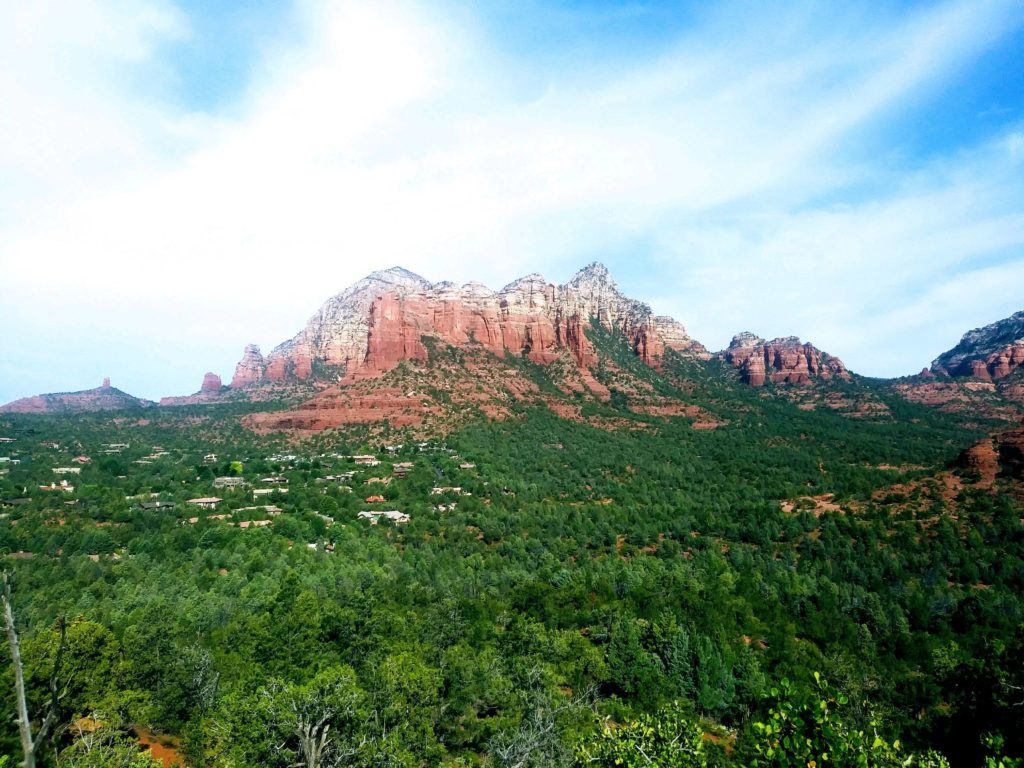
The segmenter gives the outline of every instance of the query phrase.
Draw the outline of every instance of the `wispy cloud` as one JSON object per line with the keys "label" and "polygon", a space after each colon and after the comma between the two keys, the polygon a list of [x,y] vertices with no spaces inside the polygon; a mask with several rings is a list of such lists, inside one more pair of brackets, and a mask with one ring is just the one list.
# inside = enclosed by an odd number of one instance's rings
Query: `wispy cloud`
{"label": "wispy cloud", "polygon": [[[843,8],[727,6],[702,16],[652,53],[635,46],[608,65],[589,56],[540,65],[496,44],[472,18],[432,3],[303,2],[295,8],[295,34],[265,41],[246,88],[218,113],[185,112],[146,86],[174,72],[163,46],[190,33],[189,18],[169,2],[106,5],[96,0],[77,16],[58,21],[56,11],[18,19],[20,48],[3,55],[0,92],[13,107],[0,122],[0,249],[0,319],[11,329],[0,351],[20,372],[0,383],[0,398],[90,383],[73,379],[115,366],[126,387],[150,395],[192,389],[207,366],[227,374],[244,341],[278,342],[296,330],[319,302],[370,270],[399,263],[435,279],[483,279],[495,285],[534,269],[560,280],[591,256],[606,257],[624,286],[680,319],[711,346],[722,346],[736,330],[804,334],[864,373],[897,374],[922,365],[963,329],[1014,310],[1012,292],[978,295],[977,290],[1020,275],[1024,252],[1023,133],[989,116],[992,132],[980,145],[932,147],[925,156],[907,152],[899,134],[919,121],[942,120],[942,89],[1024,23],[1020,4],[955,2],[909,12],[868,4]],[[71,360],[67,371],[46,363],[47,359]]]}

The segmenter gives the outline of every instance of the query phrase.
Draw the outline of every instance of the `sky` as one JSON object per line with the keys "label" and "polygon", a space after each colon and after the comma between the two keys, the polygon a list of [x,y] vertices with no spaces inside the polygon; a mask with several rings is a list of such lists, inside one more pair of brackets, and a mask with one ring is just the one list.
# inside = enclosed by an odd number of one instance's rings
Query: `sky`
{"label": "sky", "polygon": [[1024,309],[1024,0],[917,2],[626,2],[398,0],[34,0],[0,2],[0,400],[97,386],[105,375],[126,392],[153,399],[197,390],[207,370],[229,379],[246,343],[257,342],[266,351],[297,333],[322,302],[373,270],[401,265],[431,280],[480,281],[496,288],[533,271],[561,284],[591,260],[605,263],[624,292],[679,320],[707,347],[720,350],[741,330],[767,337],[799,335],[869,377],[916,373],[967,331]]}

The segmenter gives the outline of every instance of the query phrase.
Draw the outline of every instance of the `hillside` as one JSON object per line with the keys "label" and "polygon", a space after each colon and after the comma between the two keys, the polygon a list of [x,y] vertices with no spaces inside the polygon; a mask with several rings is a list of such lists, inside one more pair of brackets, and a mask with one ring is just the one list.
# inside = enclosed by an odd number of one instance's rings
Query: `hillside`
{"label": "hillside", "polygon": [[[620,295],[606,272],[592,265],[562,288],[529,278],[532,310],[487,315],[495,294],[473,287],[482,310],[423,302],[440,290],[404,273],[349,293],[316,316],[343,318],[345,334],[307,331],[266,357],[249,347],[230,387],[208,373],[199,392],[143,411],[8,413],[0,417],[0,551],[16,580],[15,604],[33,696],[43,696],[57,643],[56,619],[72,616],[68,649],[76,676],[59,709],[63,723],[100,720],[116,744],[153,743],[192,766],[292,766],[301,748],[294,712],[313,712],[337,734],[327,743],[357,766],[592,766],[601,750],[629,749],[635,738],[688,745],[714,766],[748,766],[770,745],[764,730],[782,706],[830,714],[830,739],[885,766],[918,764],[938,748],[956,765],[982,766],[996,735],[1005,754],[1023,753],[1015,694],[1024,683],[1024,488],[1018,411],[996,382],[920,376],[892,382],[860,378],[833,356],[799,340],[739,334],[727,350],[710,354],[677,324]],[[926,386],[952,386],[977,398],[953,406],[913,401]],[[0,728],[0,751],[15,749],[13,717]],[[56,745],[68,751],[83,743],[64,730]],[[10,688],[4,688],[0,707],[14,711]]]}
{"label": "hillside", "polygon": [[156,405],[152,401],[137,398],[109,385],[109,379],[105,379],[100,387],[75,392],[42,394],[13,401],[0,406],[0,413],[68,414],[101,411],[146,408]]}

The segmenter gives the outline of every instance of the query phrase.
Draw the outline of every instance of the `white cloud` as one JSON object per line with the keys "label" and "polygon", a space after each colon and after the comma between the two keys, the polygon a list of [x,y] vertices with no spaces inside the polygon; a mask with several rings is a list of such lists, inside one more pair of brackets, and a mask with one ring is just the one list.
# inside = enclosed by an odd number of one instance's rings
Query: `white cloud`
{"label": "white cloud", "polygon": [[[904,173],[848,151],[860,131],[877,131],[893,111],[931,91],[1022,20],[1013,3],[952,3],[893,19],[862,10],[833,19],[720,16],[654,58],[637,54],[628,72],[531,72],[533,88],[523,88],[518,60],[488,51],[489,42],[436,8],[399,2],[301,3],[298,41],[269,41],[246,92],[221,116],[181,113],[124,78],[123,68],[159,77],[161,43],[189,34],[187,20],[168,2],[94,3],[18,18],[21,48],[4,55],[0,91],[27,120],[0,121],[0,173],[14,181],[0,196],[10,214],[0,213],[0,319],[18,332],[2,341],[4,357],[25,362],[44,344],[69,360],[62,345],[124,365],[125,387],[150,396],[193,389],[207,366],[227,375],[243,343],[254,340],[271,346],[296,331],[322,300],[371,270],[400,263],[433,279],[482,279],[494,285],[534,269],[562,279],[588,256],[641,240],[653,245],[619,281],[641,287],[643,266],[658,265],[656,308],[670,310],[714,347],[749,324],[762,333],[803,333],[866,373],[897,373],[907,339],[887,338],[896,352],[885,358],[868,354],[888,325],[865,322],[864,308],[912,333],[925,328],[897,312],[915,289],[969,284],[949,274],[1017,248],[1003,269],[1018,269],[1021,243],[1020,135]],[[816,198],[860,185],[873,191],[868,202],[815,205]],[[32,379],[44,390],[78,385],[52,365]],[[151,355],[159,347],[160,371],[130,371],[133,356]],[[33,390],[20,380],[0,383],[0,400]],[[103,340],[115,332],[117,352]]]}

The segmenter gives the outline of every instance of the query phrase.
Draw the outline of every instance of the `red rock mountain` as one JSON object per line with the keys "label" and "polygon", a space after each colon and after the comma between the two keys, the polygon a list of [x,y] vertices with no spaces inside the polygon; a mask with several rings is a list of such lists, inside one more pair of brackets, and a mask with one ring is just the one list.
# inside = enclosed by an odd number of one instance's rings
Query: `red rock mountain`
{"label": "red rock mountain", "polygon": [[433,283],[401,267],[375,272],[326,302],[295,337],[273,349],[264,359],[256,346],[250,345],[236,368],[232,387],[299,380],[352,381],[373,377],[394,368],[402,360],[425,360],[428,354],[422,338],[428,336],[458,347],[475,342],[496,355],[522,355],[537,363],[551,363],[566,350],[583,369],[597,361],[585,330],[593,320],[624,334],[635,353],[648,364],[658,365],[667,348],[704,360],[710,357],[705,348],[689,336],[681,324],[665,316],[655,316],[647,305],[622,295],[603,264],[587,266],[565,285],[555,286],[536,273],[517,280],[496,292],[477,282],[459,286],[449,282]]}
{"label": "red rock mountain", "polygon": [[734,337],[729,347],[717,356],[740,370],[741,379],[753,386],[763,386],[766,382],[797,384],[807,384],[814,380],[850,379],[850,374],[841,360],[817,349],[809,343],[804,344],[796,337],[785,337],[767,341],[751,333],[741,333]]}
{"label": "red rock mountain", "polygon": [[987,381],[1003,379],[1024,367],[1024,310],[985,327],[966,332],[957,346],[939,356],[932,364],[932,372],[957,377],[971,377]]}
{"label": "red rock mountain", "polygon": [[151,401],[134,397],[110,385],[109,379],[105,378],[102,385],[97,388],[75,392],[44,394],[23,398],[0,406],[0,412],[17,413],[53,414],[143,408],[156,405]]}

